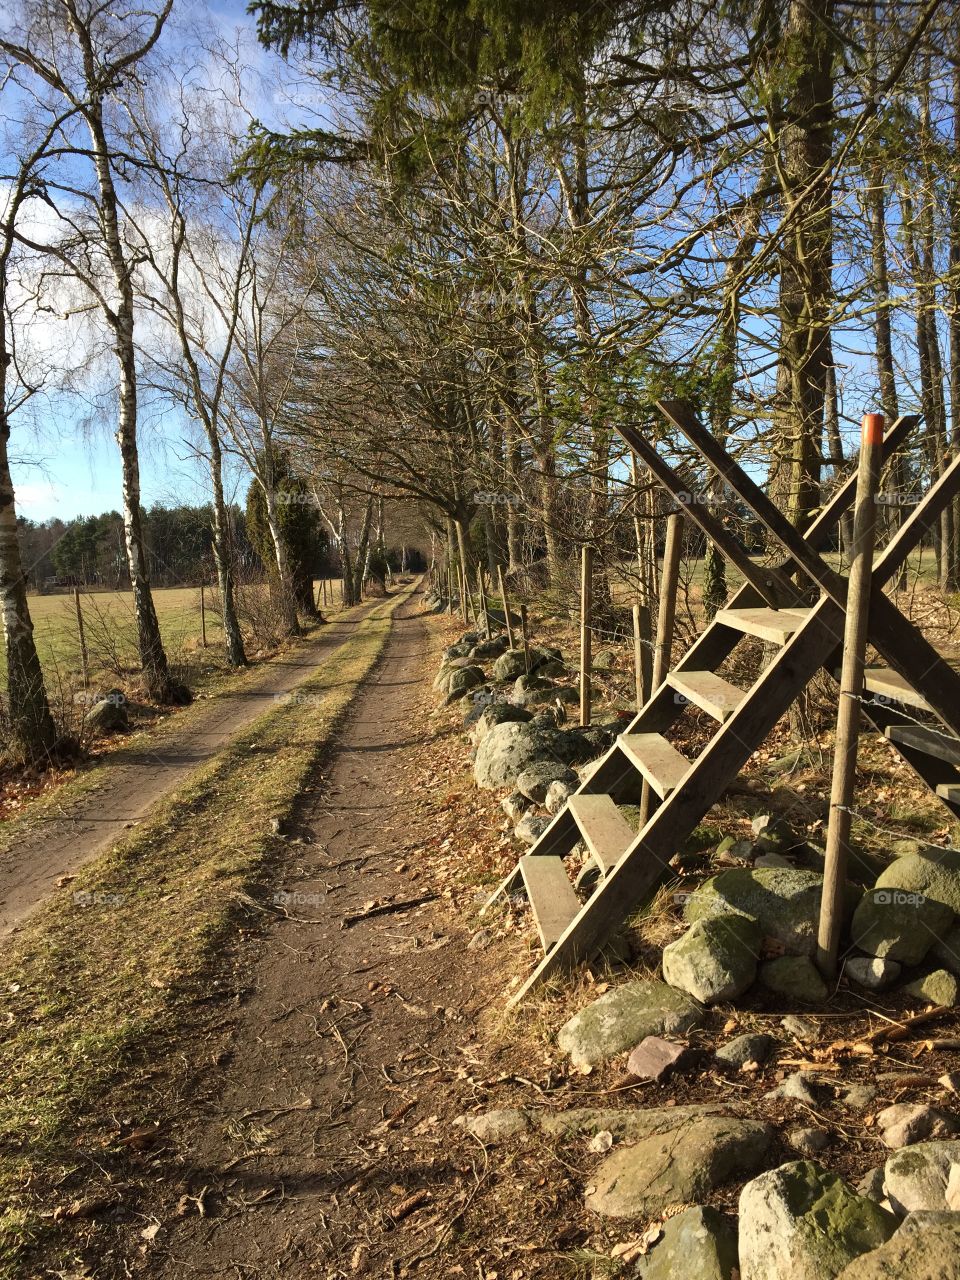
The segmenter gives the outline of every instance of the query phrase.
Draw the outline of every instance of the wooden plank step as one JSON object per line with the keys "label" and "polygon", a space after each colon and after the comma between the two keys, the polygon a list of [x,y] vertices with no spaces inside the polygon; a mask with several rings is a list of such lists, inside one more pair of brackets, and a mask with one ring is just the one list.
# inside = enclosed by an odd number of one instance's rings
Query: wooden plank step
{"label": "wooden plank step", "polygon": [[693,671],[684,670],[670,672],[666,680],[676,692],[723,723],[747,695],[745,691],[711,671]]}
{"label": "wooden plank step", "polygon": [[714,621],[718,623],[771,642],[775,644],[784,645],[790,636],[799,630],[809,615],[810,610],[795,609],[747,608],[745,609],[722,609],[716,613]]}
{"label": "wooden plank step", "polygon": [[880,667],[869,667],[864,672],[864,684],[867,691],[904,705],[927,711],[931,710],[929,703],[913,687],[907,679],[892,669]]}
{"label": "wooden plank step", "polygon": [[519,859],[519,867],[538,931],[545,952],[549,952],[580,910],[582,905],[573,888],[561,858],[545,856],[525,855]]}
{"label": "wooden plank step", "polygon": [[960,784],[950,783],[937,785],[936,792],[938,797],[942,798],[950,805],[960,809]]}
{"label": "wooden plank step", "polygon": [[569,797],[567,803],[588,848],[604,874],[614,867],[622,854],[635,838],[636,832],[623,815],[610,795],[604,794],[577,794]]}
{"label": "wooden plank step", "polygon": [[691,762],[684,756],[662,735],[655,733],[623,734],[617,738],[617,745],[641,773],[656,793],[663,798],[673,791],[690,768]]}
{"label": "wooden plank step", "polygon": [[954,765],[960,766],[960,740],[948,734],[928,727],[913,725],[888,725],[885,732],[888,739],[898,744],[930,755]]}

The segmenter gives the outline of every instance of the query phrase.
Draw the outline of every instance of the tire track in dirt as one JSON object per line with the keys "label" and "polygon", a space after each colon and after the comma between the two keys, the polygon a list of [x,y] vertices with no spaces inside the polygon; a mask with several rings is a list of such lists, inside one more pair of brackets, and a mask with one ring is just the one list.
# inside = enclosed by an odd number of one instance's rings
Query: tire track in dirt
{"label": "tire track in dirt", "polygon": [[113,751],[94,767],[104,775],[101,786],[37,822],[0,857],[0,939],[7,937],[30,912],[56,890],[58,879],[75,871],[109,845],[129,825],[141,819],[155,803],[184,782],[198,768],[261,714],[271,709],[278,695],[290,692],[304,681],[350,637],[364,618],[382,601],[374,600],[350,618],[330,621],[315,638],[268,663],[259,678],[218,696],[202,714],[193,709],[189,726],[177,734],[175,717],[170,732],[163,739]]}

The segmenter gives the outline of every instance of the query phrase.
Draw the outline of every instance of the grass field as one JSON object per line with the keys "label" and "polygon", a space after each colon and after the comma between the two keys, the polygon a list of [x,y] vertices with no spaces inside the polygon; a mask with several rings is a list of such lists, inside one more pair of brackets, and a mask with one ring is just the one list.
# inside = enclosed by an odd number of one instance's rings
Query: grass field
{"label": "grass field", "polygon": [[[209,589],[205,592],[207,650],[202,649],[200,595],[197,587],[155,588],[153,594],[165,647],[172,663],[196,669],[201,674],[219,669],[221,661],[222,630]],[[83,616],[91,679],[120,679],[120,671],[136,669],[138,662],[132,594],[128,591],[112,592],[81,592],[80,601]],[[41,664],[50,683],[68,688],[81,678],[81,658],[75,602],[72,594],[30,596],[29,604]],[[335,579],[334,607],[340,604],[340,581]],[[5,658],[0,650],[0,677],[5,685]]]}

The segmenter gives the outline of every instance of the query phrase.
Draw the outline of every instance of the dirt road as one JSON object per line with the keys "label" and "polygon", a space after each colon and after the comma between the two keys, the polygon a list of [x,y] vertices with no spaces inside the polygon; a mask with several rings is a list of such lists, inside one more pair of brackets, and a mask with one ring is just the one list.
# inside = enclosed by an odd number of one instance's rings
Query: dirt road
{"label": "dirt road", "polygon": [[[203,1065],[179,1096],[185,1105],[165,1145],[178,1154],[173,1167],[151,1171],[137,1218],[155,1224],[148,1249],[133,1238],[121,1262],[151,1280],[228,1277],[485,1276],[467,1257],[523,1260],[500,1275],[547,1276],[553,1263],[530,1254],[530,1206],[492,1175],[484,1146],[454,1125],[456,1117],[510,1088],[509,1044],[489,1081],[489,1044],[480,1060],[479,1018],[491,1003],[502,1006],[503,969],[469,944],[475,922],[443,900],[442,859],[429,852],[470,840],[463,817],[449,799],[465,769],[462,748],[436,743],[446,735],[428,720],[430,671],[424,652],[433,624],[419,616],[416,598],[398,611],[382,667],[357,699],[318,799],[304,815],[303,844],[283,885],[290,916],[246,941],[236,959],[238,988],[248,993],[234,1026],[214,1044],[208,1035],[178,1046],[178,1057]],[[405,911],[369,917],[345,928],[343,920],[375,901],[416,899],[432,893],[436,899]],[[502,1194],[510,1199],[501,1222],[480,1244],[474,1223],[492,1213]],[[424,775],[435,777],[449,760],[450,793],[423,786]],[[482,818],[488,832],[495,800]]]}
{"label": "dirt road", "polygon": [[6,936],[36,906],[55,890],[58,878],[75,871],[111,843],[125,827],[143,817],[147,810],[259,715],[273,707],[278,695],[289,692],[310,676],[325,659],[348,638],[362,618],[380,602],[373,601],[350,618],[329,623],[314,638],[267,664],[253,681],[217,697],[207,706],[196,706],[171,721],[148,743],[112,752],[95,765],[101,785],[38,823],[0,857],[0,938]]}

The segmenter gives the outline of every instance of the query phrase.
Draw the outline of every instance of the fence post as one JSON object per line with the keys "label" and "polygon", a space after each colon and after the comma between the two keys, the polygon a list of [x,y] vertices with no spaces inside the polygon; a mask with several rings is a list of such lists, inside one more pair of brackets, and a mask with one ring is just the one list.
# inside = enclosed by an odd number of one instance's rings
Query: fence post
{"label": "fence post", "polygon": [[[682,546],[683,518],[680,512],[674,511],[667,518],[656,637],[650,691],[651,696],[660,687],[669,671],[676,611],[676,604]],[[642,790],[639,821],[641,827],[649,820],[652,806],[652,793],[649,783],[644,779]]]}
{"label": "fence post", "polygon": [[640,604],[635,604],[632,610],[634,649],[635,688],[635,701],[637,712],[641,709],[646,699],[648,682],[646,675],[644,657],[645,652],[641,627],[641,608]]}
{"label": "fence post", "polygon": [[588,544],[582,548],[581,565],[581,608],[580,633],[580,726],[589,726],[591,717],[591,682],[592,648],[591,639],[593,552],[593,546]]}
{"label": "fence post", "polygon": [[498,575],[498,582],[501,596],[509,648],[513,650],[514,644],[514,640],[510,614],[510,607],[505,586],[504,577],[502,567],[498,565],[497,571]]}
{"label": "fence post", "polygon": [[199,590],[200,596],[200,611],[201,633],[201,648],[207,648],[206,621],[205,594],[203,581],[201,582]]}
{"label": "fence post", "polygon": [[525,662],[525,672],[529,676],[531,667],[529,646],[528,623],[528,614],[526,604],[521,604],[520,608],[522,639]]}
{"label": "fence post", "polygon": [[86,644],[84,624],[81,606],[79,587],[74,587],[74,595],[81,663],[81,668],[84,690],[88,689],[89,679],[89,670],[88,653]]}
{"label": "fence post", "polygon": [[829,979],[836,975],[851,821],[850,806],[853,799],[868,630],[880,470],[880,450],[885,422],[882,413],[863,416],[844,633],[843,654],[823,886],[818,933],[817,964]]}
{"label": "fence post", "polygon": [[491,635],[491,630],[487,597],[484,584],[482,567],[478,564],[477,573],[477,577],[481,608],[486,636],[489,639]]}

